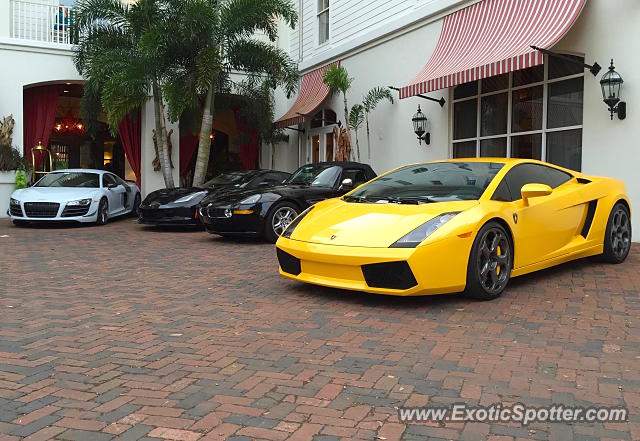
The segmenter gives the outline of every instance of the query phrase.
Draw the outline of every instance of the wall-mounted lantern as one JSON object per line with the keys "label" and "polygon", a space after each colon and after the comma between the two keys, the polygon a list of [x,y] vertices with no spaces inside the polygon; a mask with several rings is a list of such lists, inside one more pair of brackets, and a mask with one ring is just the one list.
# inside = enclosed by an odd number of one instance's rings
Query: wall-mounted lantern
{"label": "wall-mounted lantern", "polygon": [[608,105],[612,121],[614,114],[617,114],[619,119],[622,120],[626,118],[626,103],[621,101],[620,100],[620,92],[623,81],[622,77],[615,70],[614,64],[612,59],[608,72],[605,73],[600,81],[603,95],[603,101]]}
{"label": "wall-mounted lantern", "polygon": [[424,140],[427,146],[430,144],[430,133],[426,131],[427,129],[427,118],[421,111],[420,105],[418,107],[418,111],[414,115],[412,119],[414,131],[418,138],[420,144]]}

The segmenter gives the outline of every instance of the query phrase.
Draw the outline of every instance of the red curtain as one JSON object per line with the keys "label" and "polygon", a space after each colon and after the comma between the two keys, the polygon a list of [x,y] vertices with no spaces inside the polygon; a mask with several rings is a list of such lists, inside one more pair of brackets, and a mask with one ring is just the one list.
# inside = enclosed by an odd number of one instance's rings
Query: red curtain
{"label": "red curtain", "polygon": [[259,141],[257,133],[255,129],[244,124],[240,117],[240,109],[235,107],[234,114],[237,128],[241,134],[240,157],[241,162],[245,170],[250,170],[255,169],[258,156]]}
{"label": "red curtain", "polygon": [[118,128],[119,135],[121,143],[127,159],[135,174],[136,178],[136,182],[139,188],[141,187],[141,111],[138,109],[123,118]]}
{"label": "red curtain", "polygon": [[188,131],[180,134],[179,144],[180,176],[183,177],[186,175],[189,170],[194,153],[198,147],[199,139],[199,134],[193,134]]}
{"label": "red curtain", "polygon": [[[24,155],[30,162],[31,156],[31,149],[41,142],[44,147],[48,147],[51,133],[55,123],[56,109],[60,90],[58,85],[49,85],[30,88],[24,90],[23,115],[24,126],[23,135],[24,148],[23,149]],[[36,166],[40,165],[42,159],[42,155],[36,155]]]}

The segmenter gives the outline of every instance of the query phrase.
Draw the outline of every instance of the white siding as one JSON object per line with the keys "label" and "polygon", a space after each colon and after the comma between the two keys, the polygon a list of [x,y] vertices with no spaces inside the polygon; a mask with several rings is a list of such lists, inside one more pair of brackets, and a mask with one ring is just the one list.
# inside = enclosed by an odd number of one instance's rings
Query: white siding
{"label": "white siding", "polygon": [[[298,0],[296,6],[303,5],[299,26],[303,28],[302,37],[303,45],[301,58],[305,60],[327,52],[379,28],[388,25],[401,18],[408,18],[412,21],[419,20],[425,11],[433,13],[434,8],[424,8],[441,3],[443,8],[450,6],[451,2],[440,0],[330,0],[330,38],[328,44],[318,45],[317,0]],[[299,30],[297,28],[290,33],[290,54],[295,59],[299,59]],[[398,29],[405,25],[405,21],[398,21],[397,25]]]}

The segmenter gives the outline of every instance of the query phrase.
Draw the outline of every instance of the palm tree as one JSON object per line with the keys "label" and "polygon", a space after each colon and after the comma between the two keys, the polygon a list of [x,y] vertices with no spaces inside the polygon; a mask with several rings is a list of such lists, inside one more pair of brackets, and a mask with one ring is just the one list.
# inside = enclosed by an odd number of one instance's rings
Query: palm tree
{"label": "palm tree", "polygon": [[394,103],[393,96],[387,88],[377,87],[370,90],[363,99],[363,104],[365,116],[367,137],[368,155],[368,160],[372,159],[371,158],[370,131],[369,122],[369,114],[376,108],[380,101],[387,99],[392,104]]}
{"label": "palm tree", "polygon": [[358,130],[362,125],[364,121],[365,115],[365,107],[361,104],[356,104],[351,107],[349,118],[349,128],[355,131],[355,135],[357,156],[355,160],[360,161],[360,154],[358,134]]}
{"label": "palm tree", "polygon": [[[176,119],[186,108],[200,107],[200,99],[204,96],[199,142],[193,182],[194,186],[201,185],[205,179],[209,162],[211,133],[217,93],[233,89],[229,79],[232,71],[247,73],[248,82],[257,83],[265,82],[272,88],[282,85],[289,96],[296,91],[299,78],[297,66],[287,53],[271,44],[276,41],[278,34],[278,20],[282,19],[293,29],[297,20],[297,12],[289,0],[166,0],[180,9],[180,13],[173,16],[175,23],[175,35],[179,36],[179,45],[188,49],[169,73],[168,85],[165,89],[171,117]],[[262,41],[255,38],[257,32],[263,33],[271,43]]]}
{"label": "palm tree", "polygon": [[94,127],[98,112],[103,108],[112,131],[116,132],[123,117],[147,102],[150,92],[153,98],[159,157],[166,188],[174,187],[167,142],[167,136],[162,89],[163,72],[167,66],[166,51],[162,51],[164,22],[172,15],[161,0],[139,0],[132,5],[116,0],[79,0],[74,7],[74,30],[77,43],[74,56],[74,62],[78,71],[86,80],[83,99],[83,111],[89,131]]}
{"label": "palm tree", "polygon": [[[329,87],[331,94],[342,93],[344,105],[344,116],[345,124],[349,125],[349,111],[347,99],[347,93],[351,87],[353,79],[349,77],[347,70],[343,67],[335,64],[329,67],[323,74],[323,82]],[[349,130],[347,130],[347,142],[350,143],[350,137]]]}

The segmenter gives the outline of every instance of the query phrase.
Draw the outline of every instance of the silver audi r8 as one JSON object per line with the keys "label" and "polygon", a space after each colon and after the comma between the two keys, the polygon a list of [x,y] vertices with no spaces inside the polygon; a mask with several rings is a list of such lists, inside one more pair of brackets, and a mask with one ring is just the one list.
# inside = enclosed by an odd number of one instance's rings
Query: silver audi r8
{"label": "silver audi r8", "polygon": [[46,221],[92,223],[103,226],[111,218],[132,213],[137,214],[141,199],[140,191],[136,184],[125,181],[116,175],[107,171],[88,169],[68,169],[48,173],[28,188],[17,190],[11,195],[8,215],[16,225]]}

